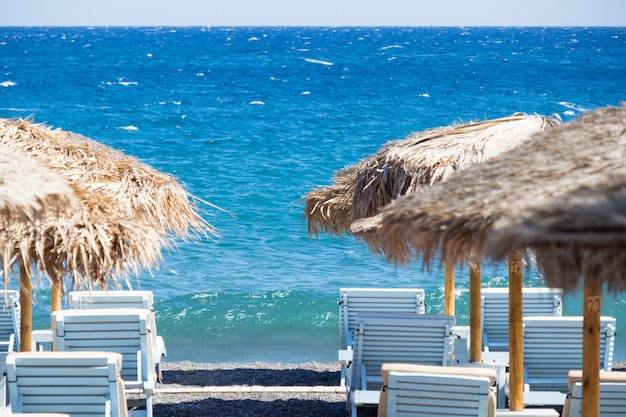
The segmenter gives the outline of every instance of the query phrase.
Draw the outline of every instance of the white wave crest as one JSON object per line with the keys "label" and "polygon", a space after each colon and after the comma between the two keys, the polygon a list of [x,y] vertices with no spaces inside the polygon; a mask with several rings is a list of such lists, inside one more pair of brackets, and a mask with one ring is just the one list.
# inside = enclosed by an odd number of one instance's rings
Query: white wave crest
{"label": "white wave crest", "polygon": [[389,46],[382,47],[378,50],[384,50],[396,48],[399,49],[403,49],[404,47],[400,45],[391,45]]}
{"label": "white wave crest", "polygon": [[305,58],[305,61],[311,63],[323,65],[330,66],[334,65],[334,63],[326,61],[319,60],[315,59]]}
{"label": "white wave crest", "polygon": [[262,101],[258,100],[256,101],[252,101],[248,104],[253,105],[265,105],[266,103]]}
{"label": "white wave crest", "polygon": [[18,84],[13,81],[9,80],[9,81],[0,82],[0,87],[10,87],[15,86]]}
{"label": "white wave crest", "polygon": [[125,86],[134,85],[138,85],[138,82],[132,82],[122,81],[118,81],[118,84]]}
{"label": "white wave crest", "polygon": [[129,125],[127,126],[122,126],[117,128],[119,129],[129,131],[137,131],[138,129],[138,127],[137,126]]}
{"label": "white wave crest", "polygon": [[581,112],[587,111],[587,109],[581,106],[574,103],[566,102],[559,102],[558,104],[568,109],[569,109]]}

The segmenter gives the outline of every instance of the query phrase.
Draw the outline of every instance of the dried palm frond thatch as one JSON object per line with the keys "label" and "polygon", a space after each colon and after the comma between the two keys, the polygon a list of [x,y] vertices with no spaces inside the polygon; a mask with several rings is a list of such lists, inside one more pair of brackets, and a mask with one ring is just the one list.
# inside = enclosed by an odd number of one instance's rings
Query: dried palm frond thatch
{"label": "dried palm frond thatch", "polygon": [[[44,217],[35,224],[7,224],[0,231],[0,243],[5,242],[7,248],[16,241],[17,253],[13,261],[20,264],[20,286],[21,314],[20,343],[22,349],[30,349],[32,322],[32,267],[45,272],[51,284],[51,303],[53,311],[61,309],[61,294],[65,288],[65,281],[69,276],[73,289],[116,286],[124,278],[129,288],[128,274],[155,267],[161,258],[161,248],[174,244],[176,237],[183,238],[215,232],[211,225],[200,216],[194,199],[169,175],[160,172],[114,149],[76,134],[35,124],[28,120],[16,120],[0,119],[0,147],[8,149],[47,167],[69,183],[73,187],[79,202],[79,208],[66,215]],[[5,288],[9,276],[5,267]]]}
{"label": "dried palm frond thatch", "polygon": [[[532,216],[539,224],[546,208],[572,203],[580,198],[584,190],[609,190],[612,183],[622,186],[626,177],[620,177],[620,173],[626,173],[626,107],[607,107],[584,114],[579,118],[536,135],[532,141],[487,163],[471,167],[456,175],[444,184],[437,184],[422,192],[401,198],[384,208],[380,215],[354,223],[352,231],[358,234],[374,231],[380,248],[390,259],[403,263],[409,262],[416,253],[422,254],[427,263],[440,249],[443,262],[461,262],[474,252],[483,253],[486,241],[494,229],[494,222],[501,219]],[[549,274],[545,274],[547,284],[568,290],[578,281],[580,270],[576,272],[571,268],[567,279]],[[502,245],[496,254],[502,257],[511,250],[530,243],[531,239],[524,239],[505,247],[503,239],[490,246]],[[564,239],[559,243],[561,247],[551,258],[555,263],[558,258],[571,255],[574,244]],[[568,222],[562,219],[554,223],[556,238],[559,223],[564,230],[571,231],[570,237],[575,237],[576,222]],[[556,241],[550,239],[550,230],[546,230],[545,242],[555,248]],[[541,258],[545,253],[537,252],[538,262],[546,268],[547,262]],[[606,265],[618,263],[612,257],[610,264],[606,258]],[[595,219],[595,225],[601,226],[601,221]],[[620,222],[615,217],[614,226]],[[615,230],[607,231],[607,237]],[[587,225],[594,226],[589,219]]]}
{"label": "dried palm frond thatch", "polygon": [[309,236],[324,231],[330,234],[342,235],[350,232],[350,225],[356,220],[375,215],[395,198],[419,191],[424,187],[446,180],[455,172],[463,170],[472,165],[485,162],[530,140],[534,134],[559,123],[557,119],[540,117],[536,115],[516,114],[509,117],[435,128],[412,134],[405,139],[389,142],[373,155],[337,173],[333,185],[315,189],[307,194],[304,214],[308,221]]}
{"label": "dried palm frond thatch", "polygon": [[[620,167],[615,163],[606,163],[604,175],[594,175],[589,178],[581,178],[580,183],[574,190],[551,201],[531,200],[522,206],[513,207],[506,216],[494,222],[493,229],[487,237],[485,248],[487,254],[496,258],[503,258],[510,249],[531,247],[536,254],[537,263],[549,283],[569,291],[577,287],[584,268],[587,275],[600,277],[614,293],[626,290],[626,161]],[[617,148],[626,145],[626,109],[607,109],[591,113],[580,120],[554,132],[556,140],[569,141],[568,137],[576,137],[594,144],[609,139]],[[607,150],[614,151],[610,145]]]}
{"label": "dried palm frond thatch", "polygon": [[[214,229],[200,216],[194,198],[171,176],[154,169],[123,153],[77,134],[36,124],[28,120],[0,119],[0,147],[9,149],[49,168],[72,185],[80,201],[80,209],[64,217],[43,219],[37,226],[43,233],[34,246],[22,241],[23,252],[37,251],[44,262],[41,267],[53,279],[70,275],[74,286],[89,286],[93,284],[103,287],[143,268],[151,268],[157,265],[163,247],[173,244],[175,237],[187,238],[197,234],[213,233]],[[5,233],[28,234],[25,230],[18,231],[6,229]]]}
{"label": "dried palm frond thatch", "polygon": [[213,228],[198,214],[195,198],[190,194],[170,175],[159,171],[117,150],[78,134],[60,129],[53,129],[41,124],[36,124],[28,120],[16,120],[0,119],[0,145],[20,153],[52,169],[72,184],[78,184],[83,190],[110,195],[116,199],[120,209],[130,216],[139,215],[160,232],[173,232],[179,237],[188,237],[190,232],[214,232]]}
{"label": "dried palm frond thatch", "polygon": [[[35,162],[8,150],[0,148],[0,261],[2,265],[2,272],[6,280],[10,270],[21,254],[20,249],[27,246],[19,234],[7,234],[3,232],[8,228],[19,230],[29,229],[35,232],[33,224],[48,216],[57,216],[63,213],[67,213],[78,208],[78,201],[71,186],[59,176],[48,169]],[[36,253],[25,254],[25,262],[29,264],[40,262]],[[37,237],[37,233],[24,237],[30,242]]]}
{"label": "dried palm frond thatch", "polygon": [[0,148],[0,216],[3,222],[14,222],[33,221],[51,212],[61,212],[76,207],[76,197],[73,190],[67,182],[47,168],[35,162],[8,150]]}
{"label": "dried palm frond thatch", "polygon": [[[30,278],[34,276],[33,266],[45,273],[51,282],[58,282],[64,277],[69,277],[73,288],[90,288],[95,287],[106,288],[110,285],[114,285],[145,268],[149,269],[155,267],[161,258],[161,250],[165,243],[155,229],[112,208],[106,197],[98,196],[98,200],[91,202],[84,200],[86,196],[78,192],[79,207],[67,214],[46,216],[32,223],[5,223],[0,228],[0,241],[13,251],[11,263],[5,263],[6,267],[18,262]],[[10,277],[5,269],[5,288]],[[2,258],[8,259],[5,253]]]}

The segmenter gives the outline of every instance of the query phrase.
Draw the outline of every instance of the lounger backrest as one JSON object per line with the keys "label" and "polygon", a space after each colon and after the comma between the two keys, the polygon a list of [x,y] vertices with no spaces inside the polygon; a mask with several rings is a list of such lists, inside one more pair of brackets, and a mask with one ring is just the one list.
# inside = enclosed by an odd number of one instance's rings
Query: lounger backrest
{"label": "lounger backrest", "polygon": [[162,355],[165,355],[165,348],[163,339],[158,334],[154,310],[153,291],[119,290],[113,290],[109,291],[73,291],[68,294],[70,309],[90,309],[113,308],[135,308],[144,309],[150,311],[149,324],[151,329],[152,345],[155,350],[153,355],[156,362],[159,362]]}
{"label": "lounger backrest", "polygon": [[[614,417],[626,415],[626,372],[622,372],[600,371],[600,417]],[[569,381],[570,393],[565,402],[562,417],[582,417],[582,371],[578,370],[570,370],[568,379]]]}
{"label": "lounger backrest", "polygon": [[54,324],[53,351],[87,351],[96,350],[122,353],[123,358],[122,374],[127,388],[139,388],[147,392],[153,392],[155,385],[155,367],[151,342],[149,320],[150,311],[142,309],[96,309],[92,310],[63,310],[52,312],[52,319]]}
{"label": "lounger backrest", "polygon": [[[19,341],[20,333],[20,311],[19,292],[14,290],[7,290],[5,291],[0,291],[0,341],[8,341],[11,334],[14,334],[14,342],[13,351],[19,351],[20,347]],[[2,349],[6,351],[5,347]]]}
{"label": "lounger backrest", "polygon": [[7,358],[7,379],[12,413],[64,413],[74,417],[127,417],[127,406],[125,392],[120,375],[121,355],[109,352],[49,352],[48,351],[11,353]]}
{"label": "lounger backrest", "polygon": [[355,337],[354,360],[352,367],[352,376],[353,386],[359,386],[362,377],[361,372],[365,371],[367,377],[380,375],[382,363],[409,363],[429,365],[450,365],[452,360],[454,335],[451,330],[455,324],[455,317],[442,315],[406,314],[363,314],[357,316],[357,332]]}
{"label": "lounger backrest", "polygon": [[341,349],[346,349],[349,344],[348,342],[356,327],[356,316],[361,313],[411,313],[424,314],[425,310],[425,305],[424,301],[425,293],[423,289],[409,288],[340,288],[339,312],[340,322],[340,344]]}
{"label": "lounger backrest", "polygon": [[[583,320],[582,316],[570,316],[556,317],[538,316],[538,317],[523,317],[523,357],[525,370],[531,390],[567,392],[567,382],[568,372],[572,369],[580,369],[582,365],[582,352]],[[601,329],[600,333],[601,343],[600,358],[601,370],[612,370],[612,365],[615,334],[616,319],[611,317],[601,317]]]}
{"label": "lounger backrest", "polygon": [[85,309],[108,308],[137,308],[153,310],[153,295],[152,291],[130,291],[117,290],[113,291],[73,291],[68,294],[69,303],[71,309]]}
{"label": "lounger backrest", "polygon": [[[489,391],[489,409],[488,416],[494,416],[497,403],[496,392],[493,388],[497,380],[497,375],[495,370],[489,367],[475,366],[437,366],[413,364],[394,364],[387,363],[382,366],[381,373],[383,383],[383,387],[380,391],[378,413],[378,417],[388,417],[387,411],[394,411],[388,409],[387,405],[388,401],[388,392],[389,376],[391,372],[402,373],[412,373],[438,375],[439,377],[444,378],[449,375],[482,378],[488,381],[490,387],[493,387]],[[437,410],[436,416],[446,416],[448,411],[455,413],[456,410],[449,410],[444,408]],[[448,391],[447,395],[453,395],[454,391]],[[412,387],[412,389],[417,388],[420,392],[422,388]],[[399,412],[399,407],[394,410]],[[441,402],[445,406],[447,402]],[[388,416],[396,416],[393,413]]]}
{"label": "lounger backrest", "polygon": [[495,406],[490,404],[494,398],[490,393],[491,384],[489,378],[463,375],[454,375],[434,373],[412,373],[392,371],[388,375],[387,394],[387,411],[386,415],[395,417],[410,416],[475,417],[494,417]]}
{"label": "lounger backrest", "polygon": [[[483,323],[483,330],[485,345],[491,351],[508,351],[509,329],[509,292],[508,288],[482,288],[481,292]],[[562,316],[562,290],[550,288],[524,288],[522,293],[523,299],[523,316]]]}

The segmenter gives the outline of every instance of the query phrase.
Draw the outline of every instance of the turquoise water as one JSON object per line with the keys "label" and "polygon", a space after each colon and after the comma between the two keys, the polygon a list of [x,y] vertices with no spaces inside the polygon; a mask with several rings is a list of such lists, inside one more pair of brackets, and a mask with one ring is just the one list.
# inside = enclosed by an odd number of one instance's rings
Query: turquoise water
{"label": "turquoise water", "polygon": [[[626,84],[626,28],[321,28],[275,27],[5,28],[0,28],[0,117],[27,117],[85,135],[119,149],[177,177],[191,193],[222,208],[224,212],[205,205],[206,217],[219,231],[219,237],[180,244],[178,250],[165,253],[159,270],[143,272],[132,285],[155,292],[158,329],[167,343],[169,360],[250,362],[255,360],[290,362],[335,360],[338,341],[338,288],[352,286],[417,286],[426,289],[429,312],[441,312],[443,270],[423,271],[419,258],[411,267],[390,265],[350,238],[309,238],[303,218],[303,195],[316,186],[330,184],[335,171],[376,151],[384,143],[423,129],[463,121],[506,116],[518,112],[558,115],[567,121],[586,110],[623,101]],[[626,359],[626,313],[620,296],[606,296],[602,313],[618,317],[617,359]],[[458,323],[468,324],[467,267],[457,268]],[[48,290],[42,283],[36,289],[35,328],[48,326]],[[506,265],[483,265],[483,286],[506,286]],[[571,294],[564,299],[565,314],[582,314],[581,294]],[[528,270],[525,285],[544,285],[535,272]]]}

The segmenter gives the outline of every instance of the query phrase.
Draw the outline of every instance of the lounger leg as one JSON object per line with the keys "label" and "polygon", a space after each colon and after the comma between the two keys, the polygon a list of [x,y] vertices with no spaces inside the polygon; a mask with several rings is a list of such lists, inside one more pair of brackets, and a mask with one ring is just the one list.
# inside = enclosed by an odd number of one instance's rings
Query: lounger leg
{"label": "lounger leg", "polygon": [[152,395],[150,394],[149,393],[146,397],[146,416],[149,417],[153,417],[153,412]]}

